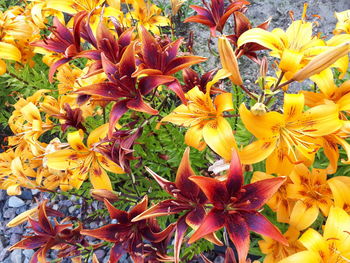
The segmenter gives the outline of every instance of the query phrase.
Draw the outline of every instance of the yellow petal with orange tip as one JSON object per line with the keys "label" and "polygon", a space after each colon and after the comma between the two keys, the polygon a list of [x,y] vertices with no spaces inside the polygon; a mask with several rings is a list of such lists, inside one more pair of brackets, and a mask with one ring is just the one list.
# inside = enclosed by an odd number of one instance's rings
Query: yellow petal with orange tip
{"label": "yellow petal with orange tip", "polygon": [[205,124],[203,131],[203,136],[204,140],[211,149],[216,153],[222,157],[227,161],[231,160],[233,148],[237,149],[236,141],[235,140],[232,129],[229,123],[225,119],[224,117],[217,117],[217,120],[212,120]]}
{"label": "yellow petal with orange tip", "polygon": [[315,263],[319,263],[323,262],[321,258],[317,253],[310,251],[301,251],[286,258],[278,262],[279,263],[295,263],[299,262]]}
{"label": "yellow petal with orange tip", "polygon": [[348,42],[337,46],[329,48],[328,50],[314,57],[305,67],[300,70],[293,76],[293,80],[297,81],[301,81],[306,79],[314,75],[319,73],[329,67],[333,64],[339,59],[345,56],[349,53],[350,49],[350,42]]}
{"label": "yellow petal with orange tip", "polygon": [[256,137],[267,141],[271,141],[275,139],[279,136],[279,127],[282,127],[284,124],[284,120],[283,115],[277,112],[269,112],[265,114],[261,115],[255,115],[250,111],[246,108],[245,104],[241,104],[239,110],[240,116],[246,128]]}
{"label": "yellow petal with orange tip", "polygon": [[65,150],[60,150],[46,155],[47,159],[47,166],[50,168],[58,170],[63,170],[77,168],[75,167],[79,166],[79,161],[87,156],[79,154],[75,151],[70,149],[63,149]]}
{"label": "yellow petal with orange tip", "polygon": [[243,33],[239,38],[237,44],[238,44],[238,48],[243,45],[251,42],[259,44],[273,51],[277,51],[284,49],[284,44],[278,35],[268,31],[258,28],[253,28]]}
{"label": "yellow petal with orange tip", "polygon": [[34,120],[41,120],[40,112],[39,111],[37,107],[31,102],[30,102],[26,105],[20,110],[26,120],[32,122]]}
{"label": "yellow petal with orange tip", "polygon": [[288,121],[293,121],[297,119],[302,114],[304,107],[304,95],[301,93],[297,94],[285,94],[284,99],[283,111],[285,120]]}
{"label": "yellow petal with orange tip", "polygon": [[276,141],[270,141],[258,140],[246,146],[240,151],[239,152],[240,159],[243,165],[244,164],[251,164],[259,162],[267,158],[275,150],[276,146]]}
{"label": "yellow petal with orange tip", "polygon": [[233,111],[234,109],[232,95],[232,93],[223,93],[218,95],[217,95],[214,100],[214,104],[216,108],[217,112],[217,114],[221,114],[225,111]]}
{"label": "yellow petal with orange tip", "polygon": [[224,36],[223,36],[219,38],[218,43],[218,49],[219,51],[220,59],[223,69],[227,70],[232,75],[229,77],[233,84],[238,85],[242,85],[243,83],[239,70],[237,59],[233,49],[228,39]]}
{"label": "yellow petal with orange tip", "polygon": [[98,127],[91,132],[90,132],[89,136],[87,140],[87,146],[90,147],[92,146],[92,144],[99,142],[99,141],[107,136],[108,131],[109,127],[109,123],[106,123]]}
{"label": "yellow petal with orange tip", "polygon": [[97,154],[97,159],[99,163],[104,169],[113,173],[120,174],[121,174],[125,173],[123,169],[118,165],[106,157],[100,154]]}
{"label": "yellow petal with orange tip", "polygon": [[327,135],[337,131],[343,126],[343,122],[339,118],[339,106],[331,102],[330,103],[317,106],[311,108],[302,114],[302,115],[298,120],[293,123],[289,124],[290,129],[302,129],[304,134],[308,136],[315,137]]}
{"label": "yellow petal with orange tip", "polygon": [[6,226],[9,227],[14,227],[28,220],[28,217],[35,218],[37,217],[38,213],[38,207],[34,207],[34,208],[28,210],[18,215],[9,222],[8,222]]}
{"label": "yellow petal with orange tip", "polygon": [[204,150],[206,146],[205,140],[204,142],[203,140],[203,126],[201,125],[196,125],[191,127],[187,130],[187,131],[185,135],[185,142],[186,144],[195,148],[200,151]]}
{"label": "yellow petal with orange tip", "polygon": [[13,60],[19,62],[21,61],[21,53],[19,49],[15,46],[11,44],[4,42],[0,42],[0,59]]}
{"label": "yellow petal with orange tip", "polygon": [[328,244],[327,242],[320,233],[315,230],[311,228],[310,228],[300,237],[299,241],[310,251],[321,254],[321,253],[325,255],[325,258],[329,257]]}
{"label": "yellow petal with orange tip", "polygon": [[343,208],[344,206],[348,207],[349,206],[350,208],[350,194],[349,196],[350,188],[350,177],[344,176],[335,176],[327,181],[328,184],[332,192],[335,206],[338,207]]}
{"label": "yellow petal with orange tip", "polygon": [[293,227],[301,231],[302,230],[306,229],[308,227],[316,220],[319,213],[319,208],[314,204],[307,204],[303,201],[302,200],[298,200],[294,206],[290,216],[290,220],[289,224]]}
{"label": "yellow petal with orange tip", "polygon": [[93,162],[90,168],[90,172],[89,173],[90,177],[90,181],[93,186],[94,189],[100,189],[113,190],[110,179],[106,171],[99,166],[98,162],[94,161],[96,162]]}
{"label": "yellow petal with orange tip", "polygon": [[341,255],[349,255],[350,241],[349,235],[350,223],[350,216],[347,212],[342,209],[338,207],[332,207],[330,210],[324,229],[324,233],[323,235],[325,240],[333,240],[334,244]]}
{"label": "yellow petal with orange tip", "polygon": [[79,152],[85,152],[89,151],[86,147],[83,142],[84,137],[84,133],[82,130],[78,130],[67,134],[67,140],[70,146],[75,150]]}
{"label": "yellow petal with orange tip", "polygon": [[320,89],[323,94],[329,98],[331,98],[336,92],[338,88],[337,87],[334,82],[334,77],[331,69],[326,69],[317,74],[316,74],[310,77],[310,79],[316,83],[318,88]]}

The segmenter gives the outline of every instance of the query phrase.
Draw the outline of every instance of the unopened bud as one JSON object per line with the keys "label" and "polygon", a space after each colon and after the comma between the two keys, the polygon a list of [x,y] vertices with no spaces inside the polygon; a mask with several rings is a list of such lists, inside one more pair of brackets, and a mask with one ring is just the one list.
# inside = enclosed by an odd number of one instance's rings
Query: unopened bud
{"label": "unopened bud", "polygon": [[233,84],[238,85],[242,85],[243,83],[239,70],[237,59],[233,49],[228,39],[224,36],[219,38],[218,43],[218,47],[219,51],[220,59],[223,69],[227,70],[227,71],[233,75],[229,77]]}
{"label": "unopened bud", "polygon": [[261,77],[265,77],[267,73],[268,67],[267,58],[265,57],[263,57],[261,61],[260,68],[260,72],[259,70],[260,76]]}
{"label": "unopened bud", "polygon": [[256,103],[251,109],[252,114],[256,116],[261,116],[265,114],[266,112],[266,106],[262,103]]}
{"label": "unopened bud", "polygon": [[116,192],[104,189],[91,189],[90,191],[90,195],[94,198],[100,201],[104,201],[104,199],[106,199],[111,202],[113,202],[117,201],[119,197],[117,193]]}
{"label": "unopened bud", "polygon": [[350,42],[349,42],[333,47],[326,51],[316,56],[303,68],[296,73],[292,79],[296,81],[301,81],[306,79],[314,75],[319,73],[329,67],[339,59],[345,56],[349,53],[350,49]]}

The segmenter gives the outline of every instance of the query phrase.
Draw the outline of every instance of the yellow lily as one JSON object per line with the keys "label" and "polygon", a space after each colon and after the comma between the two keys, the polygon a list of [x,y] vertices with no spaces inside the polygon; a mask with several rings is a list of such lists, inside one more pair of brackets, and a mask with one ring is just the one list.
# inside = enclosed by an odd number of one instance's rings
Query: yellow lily
{"label": "yellow lily", "polygon": [[99,7],[101,7],[105,0],[67,0],[63,1],[59,0],[47,0],[46,3],[47,8],[53,9],[56,10],[70,14],[75,14],[81,11],[85,11],[90,12]]}
{"label": "yellow lily", "polygon": [[143,26],[148,30],[157,35],[159,35],[160,34],[159,27],[168,26],[170,25],[170,21],[167,17],[161,16],[161,9],[155,5],[150,2],[152,1],[146,0],[136,0],[134,1],[130,1],[133,7],[133,10],[129,12],[126,16],[130,20],[134,19],[138,21],[138,24]]}
{"label": "yellow lily", "polygon": [[7,150],[7,151],[0,154],[0,189],[7,190],[7,195],[17,195],[21,194],[21,187],[35,188],[39,185],[36,182],[36,172],[27,165],[18,157],[16,157],[15,152],[11,149]]}
{"label": "yellow lily", "polygon": [[210,97],[210,87],[220,79],[228,77],[230,74],[221,69],[207,86],[207,90],[205,94],[196,87],[195,87],[185,94],[188,101],[187,105],[182,104],[175,109],[167,116],[162,119],[161,122],[171,122],[171,123],[189,128],[185,135],[185,143],[199,150],[203,150],[207,145],[227,161],[231,160],[232,148],[237,148],[231,126],[225,118],[223,114],[224,111],[233,111],[232,93],[223,93],[215,97],[214,103]]}
{"label": "yellow lily", "polygon": [[347,11],[339,12],[335,12],[335,17],[336,17],[338,21],[336,25],[335,30],[332,32],[335,34],[345,33],[350,34],[350,10],[345,10]]}
{"label": "yellow lily", "polygon": [[285,258],[300,251],[304,250],[304,248],[298,240],[299,235],[300,233],[297,229],[290,227],[283,235],[288,242],[289,246],[285,246],[285,245],[273,239],[266,236],[262,236],[263,240],[258,241],[259,246],[262,253],[266,255],[264,259],[263,263],[276,263]]}
{"label": "yellow lily", "polygon": [[270,55],[280,59],[279,67],[282,71],[287,79],[292,79],[295,73],[307,65],[312,58],[325,50],[319,47],[327,46],[325,42],[319,38],[313,35],[312,30],[313,26],[312,23],[305,21],[307,4],[305,5],[303,15],[301,20],[293,21],[286,31],[286,32],[279,28],[275,29],[271,32],[258,28],[251,29],[243,33],[238,40],[238,47],[250,42],[253,42],[261,45],[271,50]]}
{"label": "yellow lily", "polygon": [[344,176],[336,176],[328,180],[329,187],[331,188],[333,194],[334,202],[335,206],[340,208],[344,210],[348,213],[350,214],[350,195],[348,194],[350,190],[350,177]]}
{"label": "yellow lily", "polygon": [[289,198],[296,201],[290,215],[290,220],[289,224],[299,230],[303,230],[310,226],[317,218],[320,210],[324,216],[328,216],[329,210],[333,203],[332,193],[327,181],[327,173],[325,169],[312,169],[312,172],[303,164],[299,164],[294,166],[293,170],[289,176],[292,182],[286,186],[288,199]]}
{"label": "yellow lily", "polygon": [[300,162],[311,163],[315,154],[321,146],[320,137],[333,133],[342,126],[342,122],[338,116],[338,106],[332,103],[316,106],[304,112],[304,98],[303,94],[285,94],[284,99],[283,114],[274,111],[261,115],[254,115],[254,113],[248,110],[244,104],[241,105],[239,110],[241,118],[245,126],[258,140],[243,148],[240,152],[240,156],[242,163],[246,164],[257,163],[267,158],[266,163],[267,173],[275,173],[283,175],[288,175],[295,164]]}
{"label": "yellow lily", "polygon": [[80,185],[77,185],[78,189],[89,174],[90,181],[95,189],[101,189],[112,190],[112,186],[106,170],[118,174],[125,172],[120,167],[101,154],[95,151],[95,144],[105,137],[107,133],[109,124],[107,123],[99,127],[91,132],[87,140],[87,146],[85,146],[83,142],[84,136],[82,130],[76,131],[68,134],[67,139],[71,149],[58,150],[58,151],[51,153],[47,155],[47,166],[52,169],[61,170],[72,170],[73,174],[73,178],[80,180]]}
{"label": "yellow lily", "polygon": [[293,263],[297,262],[320,263],[346,263],[350,261],[350,240],[349,236],[350,224],[350,215],[340,208],[336,207],[331,207],[323,232],[323,236],[315,230],[310,228],[301,236],[299,240],[306,249],[305,251],[299,252],[279,261],[279,263]]}

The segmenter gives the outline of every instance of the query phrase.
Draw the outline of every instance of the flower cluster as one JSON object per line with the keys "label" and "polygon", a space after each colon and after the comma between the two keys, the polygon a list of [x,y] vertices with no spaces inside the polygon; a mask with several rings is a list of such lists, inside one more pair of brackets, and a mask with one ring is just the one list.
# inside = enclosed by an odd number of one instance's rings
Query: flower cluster
{"label": "flower cluster", "polygon": [[[47,262],[49,249],[58,249],[57,258],[69,257],[77,263],[90,258],[98,263],[93,251],[106,243],[89,241],[91,237],[111,243],[109,262],[117,262],[127,253],[134,262],[186,262],[191,259],[185,249],[195,243],[227,245],[225,262],[236,262],[235,249],[239,263],[250,262],[249,248],[256,243],[260,249],[263,262],[348,262],[350,258],[350,178],[348,174],[350,160],[349,127],[350,99],[349,61],[350,43],[350,11],[335,13],[338,22],[332,36],[315,34],[314,23],[308,20],[306,3],[299,21],[294,19],[286,30],[279,28],[269,30],[270,19],[254,28],[246,13],[250,3],[244,0],[217,0],[203,1],[203,6],[188,5],[183,1],[170,0],[172,13],[166,16],[161,8],[147,0],[66,0],[34,0],[22,7],[15,6],[0,14],[0,74],[6,75],[6,64],[34,66],[33,56],[48,66],[47,77],[53,88],[33,90],[29,96],[19,95],[8,120],[10,133],[4,151],[0,153],[0,187],[10,195],[20,195],[23,188],[68,194],[80,189],[91,193],[91,197],[104,202],[109,223],[96,229],[88,229],[83,221],[68,216],[59,222],[48,217],[65,217],[61,213],[50,208],[47,201],[43,201],[36,207],[21,214],[9,223],[10,227],[28,221],[33,232],[10,249],[36,249],[31,262]],[[208,59],[193,52],[193,32],[184,37],[176,37],[176,26],[182,18],[182,5],[196,12],[185,19],[184,23],[199,23],[208,28],[209,45],[222,64],[203,73],[202,64]],[[260,67],[256,83],[246,88],[239,64],[244,55]],[[212,262],[202,253],[207,248],[199,248],[199,254],[205,262]],[[314,83],[305,89],[304,79]],[[235,23],[231,29],[226,21],[231,19]],[[298,91],[293,93],[290,85],[298,86]],[[182,155],[181,145],[188,146]]]}

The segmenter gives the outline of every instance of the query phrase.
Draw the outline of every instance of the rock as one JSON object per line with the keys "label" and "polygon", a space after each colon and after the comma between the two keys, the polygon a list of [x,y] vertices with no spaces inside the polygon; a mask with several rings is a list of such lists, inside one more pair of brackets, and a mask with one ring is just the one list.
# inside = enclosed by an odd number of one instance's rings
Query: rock
{"label": "rock", "polygon": [[21,263],[23,262],[22,258],[23,258],[22,254],[22,250],[20,249],[16,249],[12,251],[10,257],[12,263]]}
{"label": "rock", "polygon": [[25,190],[23,190],[21,195],[19,196],[21,199],[28,200],[32,200],[33,197],[32,194],[31,190],[27,189]]}
{"label": "rock", "polygon": [[19,234],[13,233],[10,238],[10,245],[13,245],[21,240],[22,236],[23,235]]}
{"label": "rock", "polygon": [[22,229],[21,225],[18,225],[18,226],[11,228],[11,232],[17,234],[23,234],[23,227]]}
{"label": "rock", "polygon": [[6,208],[8,209],[4,209],[3,216],[3,217],[7,219],[12,218],[14,217],[16,213],[15,214],[16,208]]}
{"label": "rock", "polygon": [[8,250],[9,247],[7,247],[1,250],[0,251],[0,262],[4,262],[4,260],[10,253]]}
{"label": "rock", "polygon": [[22,206],[25,205],[24,201],[21,199],[15,196],[11,196],[9,199],[8,205],[10,206],[8,207],[13,207],[17,208]]}
{"label": "rock", "polygon": [[99,260],[103,259],[106,254],[106,252],[104,250],[100,249],[99,249],[95,251],[95,253],[97,257]]}
{"label": "rock", "polygon": [[24,255],[26,259],[31,259],[32,255],[33,257],[34,251],[35,250],[30,249],[26,249],[24,250],[23,251],[23,255]]}
{"label": "rock", "polygon": [[72,215],[73,215],[73,213],[76,209],[76,207],[74,206],[70,206],[68,209],[69,214]]}
{"label": "rock", "polygon": [[7,196],[6,191],[4,190],[0,190],[0,201],[6,200]]}
{"label": "rock", "polygon": [[31,189],[32,195],[35,195],[39,193],[41,191],[37,189]]}
{"label": "rock", "polygon": [[214,263],[223,263],[224,261],[224,257],[220,256],[219,256],[215,258]]}
{"label": "rock", "polygon": [[58,210],[59,207],[58,204],[54,204],[52,207],[52,209],[57,210]]}
{"label": "rock", "polygon": [[16,214],[18,215],[28,210],[29,209],[28,206],[22,206],[16,209]]}

